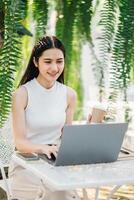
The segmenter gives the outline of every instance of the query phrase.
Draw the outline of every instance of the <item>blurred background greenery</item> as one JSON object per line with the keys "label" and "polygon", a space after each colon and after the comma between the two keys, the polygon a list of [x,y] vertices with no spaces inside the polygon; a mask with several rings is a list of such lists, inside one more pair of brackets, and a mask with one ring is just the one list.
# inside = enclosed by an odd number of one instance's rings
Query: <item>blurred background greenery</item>
{"label": "blurred background greenery", "polygon": [[[96,100],[101,102],[105,99],[111,104],[116,103],[119,99],[126,102],[126,105],[128,105],[128,99],[127,90],[129,85],[134,83],[134,0],[68,0],[0,0],[0,127],[2,127],[8,116],[11,108],[11,99],[12,93],[16,88],[27,65],[28,60],[35,41],[44,35],[51,34],[55,35],[61,39],[65,46],[66,50],[65,79],[65,83],[72,87],[77,91],[78,97],[78,103],[75,118],[77,120],[84,118],[83,110],[85,94],[86,95],[82,77],[82,61],[83,49],[85,45],[88,45],[88,49],[86,49],[87,55],[90,59],[90,64],[86,67],[91,68],[90,72],[94,78],[97,89]],[[125,121],[130,121],[131,119],[129,106],[126,106],[125,109]],[[87,78],[89,79],[88,83],[90,84],[90,76]],[[94,89],[92,89],[91,93],[94,93]]]}

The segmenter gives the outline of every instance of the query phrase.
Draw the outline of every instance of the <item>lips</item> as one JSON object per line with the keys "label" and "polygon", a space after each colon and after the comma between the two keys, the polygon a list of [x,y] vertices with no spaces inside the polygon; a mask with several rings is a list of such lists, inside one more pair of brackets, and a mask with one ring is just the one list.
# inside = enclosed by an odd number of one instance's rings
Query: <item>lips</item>
{"label": "lips", "polygon": [[56,76],[58,73],[53,74],[49,73],[47,73],[51,76]]}

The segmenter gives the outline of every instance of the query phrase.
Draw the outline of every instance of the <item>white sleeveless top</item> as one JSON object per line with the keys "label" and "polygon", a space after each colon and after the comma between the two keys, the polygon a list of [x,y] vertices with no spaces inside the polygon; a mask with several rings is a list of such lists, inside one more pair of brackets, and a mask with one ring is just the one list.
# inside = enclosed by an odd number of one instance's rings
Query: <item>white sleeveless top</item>
{"label": "white sleeveless top", "polygon": [[61,129],[62,129],[65,123],[66,118],[67,98],[67,88],[68,87],[63,84],[56,81],[54,85],[49,89],[44,88],[37,80],[36,78],[35,78],[23,85],[27,90],[28,94],[28,103],[25,112],[26,125],[27,137],[32,143],[41,144],[58,144],[60,140],[61,133]]}

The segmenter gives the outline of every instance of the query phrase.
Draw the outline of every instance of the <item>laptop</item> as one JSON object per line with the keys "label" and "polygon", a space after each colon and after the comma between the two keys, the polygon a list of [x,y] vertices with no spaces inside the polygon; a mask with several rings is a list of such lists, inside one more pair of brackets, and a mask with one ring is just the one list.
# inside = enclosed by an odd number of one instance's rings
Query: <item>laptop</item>
{"label": "laptop", "polygon": [[61,140],[61,144],[59,148],[58,154],[56,159],[52,158],[53,159],[48,159],[47,157],[43,155],[39,155],[41,159],[42,158],[46,160],[51,164],[55,165],[56,166],[61,166],[74,165],[85,164],[104,163],[116,161],[118,157],[123,141],[124,136],[126,131],[127,131],[128,125],[127,123],[102,123],[98,124],[92,124],[70,125],[65,125],[63,130],[63,134]]}

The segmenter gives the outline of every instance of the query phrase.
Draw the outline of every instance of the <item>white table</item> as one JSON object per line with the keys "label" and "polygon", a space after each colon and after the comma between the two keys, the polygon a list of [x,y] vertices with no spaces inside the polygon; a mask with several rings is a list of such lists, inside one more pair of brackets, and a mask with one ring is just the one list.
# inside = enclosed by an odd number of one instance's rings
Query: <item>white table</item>
{"label": "white table", "polygon": [[[29,170],[43,181],[44,184],[50,189],[54,191],[55,190],[66,190],[82,188],[98,188],[102,186],[104,186],[117,185],[116,189],[114,189],[107,199],[110,199],[111,194],[119,187],[124,184],[134,184],[134,159],[121,161],[117,161],[112,163],[99,164],[83,165],[75,166],[59,167],[55,167],[51,165],[40,159],[39,161],[25,161],[17,156],[13,154],[13,160],[20,165]],[[97,191],[95,200],[96,199],[98,198],[98,189]]]}

